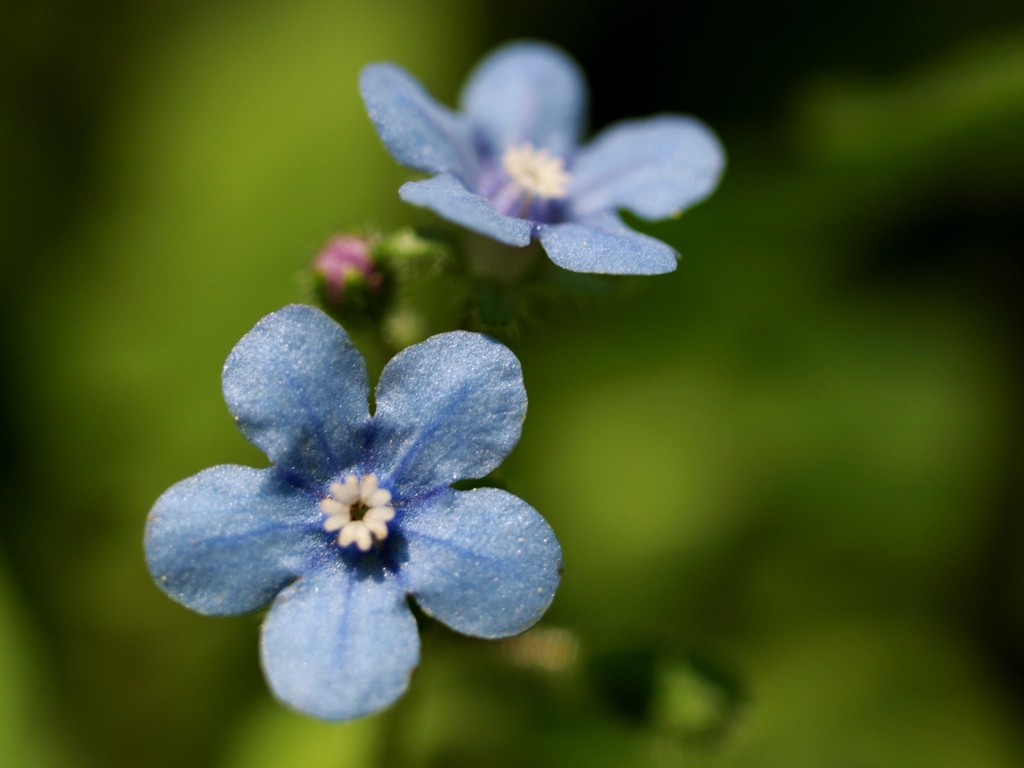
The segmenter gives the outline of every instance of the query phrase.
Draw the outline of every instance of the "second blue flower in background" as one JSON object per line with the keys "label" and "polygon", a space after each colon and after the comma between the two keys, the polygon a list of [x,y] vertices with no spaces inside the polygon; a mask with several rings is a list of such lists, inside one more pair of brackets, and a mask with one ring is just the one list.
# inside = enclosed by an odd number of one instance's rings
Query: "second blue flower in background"
{"label": "second blue flower in background", "polygon": [[443,217],[510,246],[525,246],[538,239],[553,262],[571,271],[616,274],[660,274],[676,269],[676,253],[669,245],[627,227],[616,212],[623,208],[645,219],[656,220],[675,215],[712,193],[724,167],[724,153],[714,133],[695,118],[669,114],[617,123],[598,134],[588,145],[580,147],[587,101],[585,81],[576,63],[559,49],[542,43],[520,42],[501,47],[478,64],[461,94],[461,114],[438,104],[408,72],[388,62],[365,66],[359,82],[366,108],[386,148],[401,163],[434,177],[404,184],[399,191],[403,200],[432,209]]}

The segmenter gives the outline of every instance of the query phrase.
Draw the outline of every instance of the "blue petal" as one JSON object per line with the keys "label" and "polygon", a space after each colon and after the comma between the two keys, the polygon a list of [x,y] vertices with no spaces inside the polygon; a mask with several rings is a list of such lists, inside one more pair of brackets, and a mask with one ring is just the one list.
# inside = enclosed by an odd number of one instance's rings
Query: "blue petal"
{"label": "blue petal", "polygon": [[478,64],[466,85],[461,97],[462,110],[481,128],[493,154],[500,155],[507,147],[528,142],[564,157],[573,151],[582,132],[587,101],[586,83],[578,66],[564,51],[549,45],[532,42],[521,42],[502,46]]}
{"label": "blue petal", "polygon": [[408,510],[399,523],[406,540],[408,561],[400,568],[403,581],[424,611],[461,633],[493,639],[518,633],[535,623],[549,606],[560,580],[562,552],[552,529],[532,507],[514,495],[498,489],[488,488],[465,492],[450,491],[435,500]]}
{"label": "blue petal", "polygon": [[342,328],[320,310],[304,305],[290,305],[263,318],[233,349],[225,364],[222,378],[225,401],[244,435],[273,461],[279,470],[306,484],[323,484],[355,465],[361,456],[368,413],[368,383],[365,363]]}
{"label": "blue petal", "polygon": [[587,217],[575,222],[539,226],[539,238],[550,259],[560,267],[577,272],[645,275],[672,272],[676,267],[676,252],[667,244],[629,228],[614,214],[605,212]]}
{"label": "blue petal", "polygon": [[145,537],[146,559],[156,583],[172,598],[203,614],[231,615],[249,612],[262,607],[324,549],[323,537],[318,536],[320,513],[314,500],[285,481],[272,469],[257,470],[242,466],[227,465],[210,468],[171,487],[157,500],[148,518]]}
{"label": "blue petal", "polygon": [[368,113],[383,143],[393,157],[403,165],[429,173],[451,172],[470,183],[477,173],[477,157],[465,119],[436,102],[412,76],[397,65],[383,63],[366,65],[360,75],[360,90]]}
{"label": "blue petal", "polygon": [[519,440],[527,402],[519,361],[508,348],[481,334],[459,331],[437,335],[400,352],[386,365],[377,388],[371,456],[383,483],[401,501],[438,490],[459,479],[483,477],[502,461]]}
{"label": "blue petal", "polygon": [[269,685],[280,700],[301,711],[323,719],[342,720],[361,716],[388,706],[406,691],[411,673],[419,659],[419,641],[416,622],[409,609],[403,591],[394,577],[380,572],[360,572],[338,559],[289,586],[277,597],[262,627],[261,660]]}
{"label": "blue petal", "polygon": [[712,131],[696,119],[679,116],[665,115],[647,119],[621,122],[603,131],[585,148],[580,150],[572,166],[569,195],[575,215],[584,216],[601,211],[625,208],[644,218],[659,219],[674,215],[710,194],[718,183],[725,161],[723,149]]}
{"label": "blue petal", "polygon": [[530,243],[533,223],[528,220],[509,217],[498,212],[486,199],[470,191],[452,175],[443,174],[433,178],[404,184],[399,190],[399,195],[404,201],[431,209],[444,218],[509,245],[522,247]]}

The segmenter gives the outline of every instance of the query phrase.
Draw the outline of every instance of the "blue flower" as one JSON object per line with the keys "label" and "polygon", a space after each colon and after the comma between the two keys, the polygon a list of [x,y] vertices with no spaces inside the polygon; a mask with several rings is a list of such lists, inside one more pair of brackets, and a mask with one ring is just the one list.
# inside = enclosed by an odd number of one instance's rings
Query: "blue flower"
{"label": "blue flower", "polygon": [[375,395],[375,414],[368,414],[368,377],[364,361],[340,326],[314,307],[291,305],[262,319],[233,349],[223,369],[223,389],[230,411],[243,434],[273,462],[263,470],[227,464],[210,468],[171,487],[154,503],[144,538],[148,565],[157,583],[170,597],[203,614],[232,615],[253,611],[273,601],[261,630],[261,662],[269,683],[279,700],[325,720],[354,718],[389,705],[404,692],[419,656],[419,637],[406,597],[411,595],[423,611],[464,634],[491,639],[520,633],[538,620],[551,601],[560,577],[561,551],[552,529],[534,509],[514,495],[492,488],[456,492],[449,486],[457,480],[482,477],[498,465],[518,441],[527,403],[519,361],[506,347],[482,335],[465,332],[442,333],[401,352],[384,368]]}
{"label": "blue flower", "polygon": [[461,94],[462,113],[455,113],[434,101],[418,82],[400,67],[387,63],[369,64],[361,73],[360,88],[368,113],[388,151],[402,164],[435,176],[403,185],[399,191],[402,200],[431,209],[447,219],[512,246],[525,246],[537,238],[554,263],[570,271],[618,274],[660,274],[676,269],[676,253],[670,246],[626,227],[615,211],[622,208],[650,221],[673,216],[712,193],[724,166],[724,153],[715,135],[695,118],[669,114],[621,122],[603,131],[587,145],[579,148],[587,99],[585,81],[576,63],[559,49],[537,42],[518,42],[501,47],[478,64]]}

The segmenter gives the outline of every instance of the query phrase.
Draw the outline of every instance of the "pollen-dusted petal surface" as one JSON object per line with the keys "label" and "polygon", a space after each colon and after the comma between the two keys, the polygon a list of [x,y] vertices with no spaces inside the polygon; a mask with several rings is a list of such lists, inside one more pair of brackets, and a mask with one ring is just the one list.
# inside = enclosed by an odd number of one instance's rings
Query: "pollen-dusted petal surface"
{"label": "pollen-dusted petal surface", "polygon": [[364,431],[368,418],[368,382],[365,362],[340,326],[319,310],[309,306],[291,305],[265,317],[234,347],[225,364],[222,378],[225,400],[244,436],[266,454],[279,470],[309,484],[324,484],[361,460],[364,442]]}
{"label": "pollen-dusted petal surface", "polygon": [[317,535],[321,516],[316,500],[298,490],[271,469],[258,470],[234,465],[224,465],[207,469],[170,487],[157,501],[149,515],[144,541],[148,565],[157,584],[174,599],[203,614],[232,615],[253,611],[268,603],[277,591],[307,567],[325,548],[323,537]]}
{"label": "pollen-dusted petal surface", "polygon": [[451,172],[468,182],[477,174],[477,161],[467,120],[435,101],[415,79],[399,66],[386,63],[365,65],[360,75],[360,90],[368,113],[384,145],[396,160],[406,166],[428,173]]}
{"label": "pollen-dusted petal surface", "polygon": [[483,132],[493,154],[499,157],[506,148],[527,142],[562,156],[572,151],[582,133],[587,101],[586,83],[578,65],[564,52],[553,46],[535,42],[519,42],[503,46],[485,58],[472,72],[461,96],[462,109]]}
{"label": "pollen-dusted petal surface", "polygon": [[385,367],[377,388],[371,452],[373,464],[382,471],[381,484],[394,489],[396,500],[405,501],[440,489],[459,479],[483,477],[503,460],[519,440],[527,403],[520,362],[507,347],[481,334],[459,331],[436,335],[399,353]]}
{"label": "pollen-dusted petal surface", "polygon": [[714,133],[697,119],[675,115],[664,115],[645,119],[620,122],[606,129],[577,154],[571,170],[569,194],[575,216],[584,217],[597,212],[625,208],[646,219],[661,219],[675,214],[710,194],[717,185],[725,163],[724,151]]}
{"label": "pollen-dusted petal surface", "polygon": [[515,496],[499,489],[487,488],[464,492],[448,491],[440,497],[410,509],[402,520],[402,530],[407,542],[407,562],[401,567],[402,580],[423,610],[459,632],[479,637],[494,638],[517,634],[535,623],[549,606],[559,582],[562,562],[561,550],[551,527],[530,505]]}
{"label": "pollen-dusted petal surface", "polygon": [[605,212],[590,216],[578,221],[539,225],[539,240],[552,261],[559,266],[569,270],[580,272],[614,274],[662,274],[675,270],[677,257],[674,249],[661,241],[638,232],[626,226],[616,214]]}
{"label": "pollen-dusted petal surface", "polygon": [[506,347],[483,335],[459,331],[435,336],[396,355],[381,375],[374,418],[367,413],[367,369],[340,326],[312,307],[290,306],[263,319],[233,350],[224,369],[224,393],[241,430],[276,463],[271,469],[217,466],[172,486],[154,505],[146,528],[146,557],[155,580],[171,597],[204,614],[237,614],[257,609],[277,594],[262,627],[261,659],[268,682],[279,700],[319,718],[345,720],[387,707],[405,691],[419,655],[419,638],[407,595],[413,589],[426,609],[463,632],[491,638],[523,630],[538,618],[556,589],[561,555],[552,531],[530,506],[503,491],[453,492],[447,485],[460,478],[481,477],[497,466],[518,441],[527,406],[520,363]]}
{"label": "pollen-dusted petal surface", "polygon": [[399,190],[399,196],[406,202],[431,209],[444,218],[509,245],[523,247],[530,243],[533,224],[528,220],[507,216],[499,212],[484,198],[468,189],[456,178],[450,174],[442,174],[426,180],[404,183]]}
{"label": "pollen-dusted petal surface", "polygon": [[274,602],[261,629],[261,662],[270,686],[280,700],[308,714],[328,720],[341,720],[361,716],[390,705],[406,690],[411,672],[419,660],[419,640],[415,620],[407,605],[404,592],[395,579],[380,572],[366,574],[347,566],[339,559],[288,586]]}

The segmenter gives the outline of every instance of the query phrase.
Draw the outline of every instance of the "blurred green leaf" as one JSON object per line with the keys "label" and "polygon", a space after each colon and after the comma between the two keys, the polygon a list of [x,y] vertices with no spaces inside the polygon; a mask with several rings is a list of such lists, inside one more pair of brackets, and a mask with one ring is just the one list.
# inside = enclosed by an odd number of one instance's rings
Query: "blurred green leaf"
{"label": "blurred green leaf", "polygon": [[[80,228],[40,265],[13,319],[27,430],[18,512],[39,509],[38,490],[57,484],[74,492],[23,518],[23,545],[69,721],[85,761],[109,765],[225,765],[547,765],[870,766],[1016,765],[1022,762],[1020,718],[985,665],[969,614],[998,527],[992,499],[1000,497],[1018,384],[1003,333],[987,311],[946,285],[924,281],[904,291],[851,279],[851,271],[879,255],[886,234],[943,205],[1005,201],[1019,188],[1024,120],[1019,36],[984,42],[892,83],[809,88],[793,124],[794,153],[730,138],[731,165],[721,192],[677,221],[637,225],[673,243],[683,256],[674,276],[630,283],[615,302],[583,315],[576,301],[544,302],[516,338],[531,401],[522,444],[504,466],[500,483],[533,503],[551,522],[565,548],[566,576],[550,615],[595,659],[640,646],[679,660],[694,646],[732,660],[751,696],[721,743],[697,745],[677,736],[705,730],[720,710],[713,687],[690,668],[650,662],[645,673],[619,667],[626,692],[644,689],[636,718],[608,706],[584,663],[559,672],[514,665],[498,646],[431,631],[409,696],[383,715],[341,727],[315,723],[267,702],[256,664],[257,617],[219,621],[190,614],[158,593],[145,570],[139,545],[145,511],[167,485],[211,464],[265,462],[236,432],[220,397],[218,375],[227,351],[261,315],[301,296],[297,275],[329,234],[365,223],[384,229],[436,220],[398,202],[396,187],[407,175],[387,157],[363,112],[354,86],[366,60],[398,59],[437,93],[453,94],[479,23],[469,2],[303,0],[207,10],[134,69],[105,130],[101,185]],[[3,738],[25,763],[37,742],[27,704],[46,686],[21,669],[25,640],[11,640],[0,622],[0,663],[13,725]],[[458,314],[436,289],[438,326]],[[424,318],[405,317],[404,335],[423,333]],[[597,281],[578,286],[581,293],[621,283]]]}
{"label": "blurred green leaf", "polygon": [[410,219],[395,190],[406,174],[388,157],[365,114],[357,88],[358,71],[368,61],[390,59],[406,64],[438,92],[452,92],[466,63],[459,54],[476,23],[473,9],[459,0],[301,1],[208,6],[155,50],[142,46],[100,143],[101,182],[83,223],[39,269],[39,281],[20,309],[18,363],[24,380],[29,489],[50,484],[55,470],[74,493],[43,516],[24,520],[24,547],[56,638],[61,680],[86,739],[85,752],[103,756],[103,765],[199,765],[235,712],[258,690],[256,619],[217,620],[196,616],[166,599],[153,585],[142,560],[141,539],[146,512],[168,485],[214,463],[237,462],[261,466],[267,461],[239,435],[222,401],[218,374],[231,347],[262,315],[300,297],[299,273],[330,234],[364,224],[387,226]]}
{"label": "blurred green leaf", "polygon": [[359,768],[374,766],[380,729],[378,719],[367,718],[347,723],[325,723],[299,714],[268,700],[262,702],[245,717],[229,743],[226,758],[221,764],[225,768]]}
{"label": "blurred green leaf", "polygon": [[57,710],[39,649],[36,629],[29,625],[24,609],[16,598],[4,567],[0,567],[0,765],[21,768],[61,768],[83,764],[72,758],[66,743],[67,733],[61,729],[62,719]]}
{"label": "blurred green leaf", "polygon": [[828,765],[896,766],[932,768],[1019,766],[1024,760],[1019,728],[995,680],[988,675],[976,652],[959,639],[938,628],[905,620],[829,617],[822,621],[794,627],[749,654],[752,705],[736,739],[711,765],[733,768],[798,768]]}

